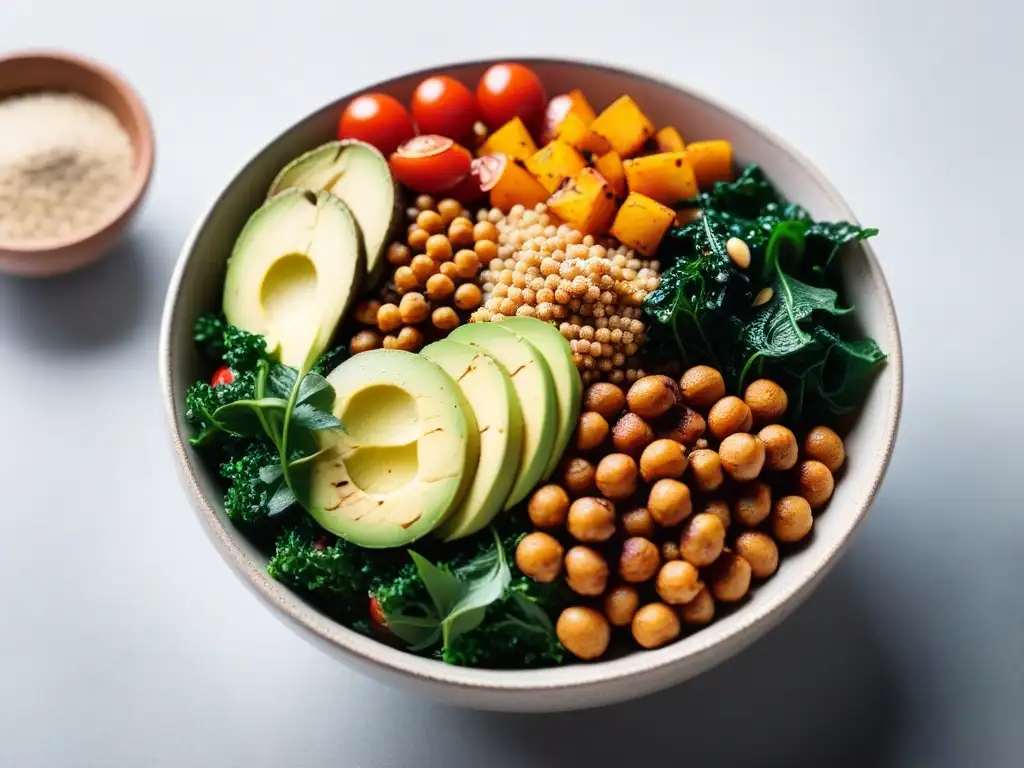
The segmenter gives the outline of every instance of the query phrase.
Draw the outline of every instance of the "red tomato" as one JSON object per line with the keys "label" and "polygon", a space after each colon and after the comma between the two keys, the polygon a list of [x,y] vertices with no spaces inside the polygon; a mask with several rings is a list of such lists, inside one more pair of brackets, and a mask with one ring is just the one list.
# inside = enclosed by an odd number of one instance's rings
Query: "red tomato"
{"label": "red tomato", "polygon": [[458,183],[470,170],[472,157],[468,150],[447,137],[433,134],[425,134],[412,139],[401,145],[390,157],[390,168],[399,181],[416,192],[431,194],[443,192]]}
{"label": "red tomato", "polygon": [[506,155],[487,154],[472,160],[470,172],[453,187],[444,192],[454,198],[465,204],[473,203],[478,200],[496,184],[507,161]]}
{"label": "red tomato", "polygon": [[416,135],[416,131],[411,115],[399,101],[389,95],[377,93],[372,93],[357,97],[348,104],[339,121],[338,137],[356,139],[369,143],[386,155],[395,150],[398,146]]}
{"label": "red tomato", "polygon": [[378,600],[373,595],[369,595],[369,615],[371,623],[371,629],[381,634],[390,634],[390,630],[387,627],[386,617],[382,608]]}
{"label": "red tomato", "polygon": [[216,387],[220,385],[226,385],[234,383],[236,376],[235,372],[227,366],[223,366],[215,371],[211,380],[211,387]]}
{"label": "red tomato", "polygon": [[428,134],[437,134],[460,139],[467,137],[472,130],[476,117],[476,103],[472,93],[466,86],[454,78],[446,76],[435,76],[426,79],[419,84],[414,92],[411,104],[411,112],[421,132]]}
{"label": "red tomato", "polygon": [[555,138],[555,132],[557,128],[569,113],[573,105],[572,97],[566,93],[552,98],[545,109],[541,139],[542,144],[546,144]]}
{"label": "red tomato", "polygon": [[521,64],[513,63],[495,64],[485,72],[477,87],[477,102],[484,119],[492,129],[497,128],[518,115],[531,129],[537,128],[545,108],[546,98],[545,90],[538,76],[529,68]]}

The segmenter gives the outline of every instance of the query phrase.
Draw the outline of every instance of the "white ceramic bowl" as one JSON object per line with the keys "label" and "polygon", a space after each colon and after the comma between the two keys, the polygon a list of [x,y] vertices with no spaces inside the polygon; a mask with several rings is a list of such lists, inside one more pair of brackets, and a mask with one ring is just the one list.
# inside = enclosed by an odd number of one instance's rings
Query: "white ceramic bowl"
{"label": "white ceramic bowl", "polygon": [[[902,364],[897,320],[882,271],[869,245],[853,246],[843,260],[845,276],[865,332],[876,339],[889,358],[847,440],[848,462],[827,511],[817,518],[811,544],[785,559],[775,576],[759,587],[747,604],[704,629],[658,650],[632,653],[620,659],[541,670],[482,670],[449,666],[386,646],[336,623],[265,573],[266,558],[224,517],[219,482],[188,446],[182,405],[185,389],[197,378],[198,358],[191,340],[191,325],[198,314],[218,307],[227,252],[250,213],[257,208],[277,170],[301,152],[334,137],[337,117],[353,93],[304,118],[272,141],[237,172],[199,220],[182,251],[166,297],[159,354],[163,392],[176,459],[192,505],[225,560],[259,598],[304,637],[338,659],[375,678],[451,704],[494,710],[541,711],[585,708],[634,698],[677,684],[734,655],[778,623],[808,596],[840,557],[866,513],[882,481],[894,443],[901,408]],[[624,93],[632,94],[656,125],[674,124],[688,140],[729,138],[741,164],[756,160],[785,196],[805,206],[818,219],[856,221],[842,197],[803,156],[754,122],[694,92],[652,77],[593,63],[529,59],[552,95],[579,87],[598,109]],[[406,103],[417,83],[426,76],[445,72],[473,86],[491,61],[446,65],[371,85],[366,91],[386,91]]]}

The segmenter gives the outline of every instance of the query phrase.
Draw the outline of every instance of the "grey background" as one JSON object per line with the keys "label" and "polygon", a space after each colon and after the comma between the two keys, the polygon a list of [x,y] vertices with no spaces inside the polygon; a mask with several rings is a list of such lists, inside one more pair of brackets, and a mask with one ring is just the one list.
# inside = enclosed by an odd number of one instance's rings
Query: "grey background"
{"label": "grey background", "polygon": [[[0,279],[0,764],[7,766],[540,766],[545,765],[1016,766],[1024,748],[1024,651],[1020,426],[1021,163],[1022,4],[1005,2],[748,2],[585,4],[543,2],[402,4],[385,2],[72,2],[0,1],[0,49],[63,45],[121,68],[149,102],[158,138],[158,165],[151,193],[132,237],[106,263],[50,283]],[[906,398],[902,431],[885,488],[850,553],[803,609],[747,652],[687,685],[642,701],[601,711],[544,717],[482,714],[439,707],[365,680],[309,648],[258,604],[219,561],[187,507],[171,465],[154,371],[158,316],[172,264],[193,219],[243,159],[299,115],[369,81],[452,58],[516,53],[596,57],[661,73],[706,91],[754,116],[806,152],[841,189],[863,221],[882,228],[877,244],[900,313],[906,356]]]}

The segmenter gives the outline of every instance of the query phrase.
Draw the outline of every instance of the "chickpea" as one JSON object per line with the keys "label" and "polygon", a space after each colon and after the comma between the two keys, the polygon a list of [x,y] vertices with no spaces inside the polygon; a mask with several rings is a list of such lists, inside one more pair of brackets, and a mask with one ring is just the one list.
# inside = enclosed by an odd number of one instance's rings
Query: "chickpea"
{"label": "chickpea", "polygon": [[424,211],[434,209],[436,208],[436,202],[432,196],[425,194],[420,194],[415,200],[415,208],[419,211]]}
{"label": "chickpea", "polygon": [[722,440],[732,434],[739,432],[748,432],[752,425],[752,416],[749,406],[736,396],[728,396],[721,399],[713,405],[709,413],[707,421],[711,432],[717,439]]}
{"label": "chickpea", "polygon": [[710,569],[708,577],[710,587],[715,599],[724,602],[736,602],[743,598],[749,589],[752,570],[748,561],[729,551],[723,553]]}
{"label": "chickpea", "polygon": [[760,531],[746,531],[737,538],[734,545],[735,552],[749,564],[754,578],[765,579],[773,575],[778,566],[779,558],[778,548],[774,540],[767,534]]}
{"label": "chickpea", "polygon": [[704,587],[697,568],[685,560],[674,560],[663,564],[657,575],[655,588],[658,595],[665,603],[672,605],[681,605],[690,602]]}
{"label": "chickpea", "polygon": [[377,316],[377,324],[379,329],[386,333],[401,327],[403,321],[399,307],[393,304],[389,303],[381,306],[378,311]]}
{"label": "chickpea", "polygon": [[426,255],[437,264],[450,261],[453,254],[453,245],[449,238],[442,234],[433,234],[428,238],[425,249]]}
{"label": "chickpea", "polygon": [[772,535],[778,541],[791,543],[803,539],[811,530],[813,526],[813,518],[811,508],[806,499],[801,496],[790,495],[782,498],[775,502],[772,510],[770,522]]}
{"label": "chickpea", "polygon": [[434,310],[431,315],[431,321],[434,326],[440,330],[449,331],[459,326],[461,322],[455,311],[451,307],[443,306]]}
{"label": "chickpea", "polygon": [[758,379],[748,385],[744,393],[744,400],[750,409],[754,422],[761,425],[778,422],[786,412],[788,405],[788,397],[784,389],[777,383],[768,379]]}
{"label": "chickpea", "polygon": [[653,538],[656,534],[655,521],[649,510],[640,506],[621,515],[621,523],[623,528],[628,535],[634,537],[638,537]]}
{"label": "chickpea", "polygon": [[476,242],[473,249],[481,263],[488,264],[497,257],[498,251],[497,245],[495,241],[487,240],[481,240]]}
{"label": "chickpea", "polygon": [[473,225],[469,219],[460,217],[453,220],[448,230],[448,234],[451,244],[458,248],[468,248],[474,246]]}
{"label": "chickpea", "polygon": [[717,452],[710,449],[698,449],[691,453],[689,459],[689,468],[699,489],[705,492],[713,491],[720,487],[724,481],[720,457]]}
{"label": "chickpea", "polygon": [[778,471],[784,471],[790,469],[796,464],[799,452],[795,436],[792,431],[784,426],[775,424],[764,427],[757,435],[765,446],[766,458],[766,467],[771,470]]}
{"label": "chickpea", "polygon": [[648,539],[643,537],[629,537],[623,544],[619,560],[618,570],[619,574],[625,581],[633,583],[643,583],[654,577],[660,564],[660,553],[658,547]]}
{"label": "chickpea", "polygon": [[604,497],[614,500],[624,500],[636,492],[638,472],[636,463],[633,458],[624,454],[609,454],[601,459],[597,467],[595,479],[598,489]]}
{"label": "chickpea", "polygon": [[677,638],[681,631],[681,625],[678,617],[671,607],[662,603],[651,603],[639,609],[633,617],[632,626],[632,633],[638,644],[647,649],[652,649],[665,644]]}
{"label": "chickpea", "polygon": [[398,241],[390,243],[386,255],[388,263],[396,267],[409,265],[412,256],[411,251],[407,245]]}
{"label": "chickpea", "polygon": [[454,295],[454,302],[456,307],[461,310],[466,311],[474,310],[482,304],[482,293],[479,287],[472,283],[465,283],[456,289]]}
{"label": "chickpea", "polygon": [[626,395],[629,410],[644,419],[655,419],[663,414],[671,407],[676,404],[676,396],[659,376],[646,376],[633,383]]}
{"label": "chickpea", "polygon": [[626,413],[616,422],[612,431],[612,441],[618,451],[637,458],[646,446],[653,441],[654,435],[650,426],[640,417],[632,413]]}
{"label": "chickpea", "polygon": [[484,240],[497,242],[499,238],[499,234],[496,225],[488,220],[483,222],[477,222],[473,227],[473,235],[474,241],[478,242]]}
{"label": "chickpea", "polygon": [[687,485],[675,479],[665,478],[659,480],[651,487],[648,498],[647,507],[655,521],[663,527],[670,527],[678,524],[692,513],[692,502],[690,490]]}
{"label": "chickpea", "polygon": [[724,500],[718,499],[713,499],[705,502],[700,514],[709,514],[718,518],[722,524],[724,529],[728,530],[731,524],[731,515],[728,503]]}
{"label": "chickpea", "polygon": [[694,408],[705,408],[709,407],[725,396],[726,389],[724,379],[719,371],[706,365],[700,365],[688,369],[683,375],[680,381],[680,388],[683,401],[688,405]]}
{"label": "chickpea", "polygon": [[639,605],[639,597],[636,589],[628,585],[619,585],[611,589],[605,596],[603,603],[605,615],[612,625],[621,627],[630,625]]}
{"label": "chickpea", "polygon": [[756,479],[762,470],[765,460],[765,448],[760,439],[747,433],[733,433],[722,440],[718,451],[723,467],[733,479],[742,482]]}
{"label": "chickpea", "polygon": [[576,445],[579,450],[584,451],[592,450],[600,446],[607,436],[609,429],[607,421],[599,413],[587,411],[580,414],[576,435]]}
{"label": "chickpea", "polygon": [[429,314],[429,306],[424,296],[421,293],[415,292],[404,294],[399,305],[400,314],[403,322],[407,324],[413,324],[425,321]]}
{"label": "chickpea", "polygon": [[660,439],[653,442],[644,449],[640,459],[640,472],[646,483],[662,478],[678,478],[682,476],[688,464],[685,446],[675,441],[667,439]]}
{"label": "chickpea", "polygon": [[701,513],[688,520],[684,526],[680,539],[679,547],[682,558],[694,566],[699,567],[707,567],[715,561],[723,551],[725,540],[726,530],[721,521],[716,515]]}
{"label": "chickpea", "polygon": [[427,297],[433,301],[442,301],[448,299],[454,293],[455,287],[453,281],[448,277],[442,274],[438,274],[430,277],[426,283],[426,289]]}
{"label": "chickpea", "polygon": [[585,459],[578,457],[568,459],[563,470],[563,482],[568,493],[575,497],[583,496],[594,491],[596,487],[595,483],[596,471],[593,465]]}
{"label": "chickpea", "polygon": [[834,478],[824,463],[814,460],[809,460],[801,463],[798,468],[798,478],[799,494],[807,500],[812,509],[822,508],[830,499],[834,490]]}
{"label": "chickpea", "polygon": [[396,269],[393,278],[397,291],[401,294],[416,290],[421,284],[410,266],[404,266]]}
{"label": "chickpea", "polygon": [[654,374],[655,378],[659,379],[672,393],[674,399],[674,403],[678,404],[682,402],[681,397],[681,391],[678,383],[675,379],[668,375],[660,374]]}
{"label": "chickpea", "polygon": [[528,514],[532,523],[540,528],[554,528],[565,524],[570,503],[569,497],[564,488],[556,484],[549,484],[537,489],[530,498],[528,505]]}
{"label": "chickpea", "polygon": [[417,226],[425,231],[430,235],[438,234],[443,230],[444,226],[441,215],[436,210],[423,210],[418,215],[416,219]]}
{"label": "chickpea", "polygon": [[683,622],[692,626],[701,626],[709,624],[714,619],[715,607],[714,599],[709,589],[705,587],[689,602],[679,608],[679,615]]}
{"label": "chickpea", "polygon": [[681,559],[681,555],[678,543],[669,539],[661,544],[661,556],[663,561],[667,562]]}
{"label": "chickpea", "polygon": [[610,627],[605,617],[597,611],[588,607],[576,606],[564,609],[556,622],[556,635],[564,647],[577,657],[586,660],[597,659],[605,653],[610,639]]}
{"label": "chickpea", "polygon": [[454,263],[456,271],[459,277],[465,279],[471,279],[475,277],[480,268],[480,264],[478,256],[473,250],[465,249],[461,249],[454,255]]}
{"label": "chickpea", "polygon": [[425,343],[425,339],[423,333],[417,328],[410,326],[405,326],[399,330],[397,338],[397,348],[406,351],[415,352],[422,348]]}
{"label": "chickpea", "polygon": [[612,383],[604,382],[597,382],[588,387],[584,393],[583,404],[584,410],[597,412],[606,419],[611,420],[620,413],[626,404],[626,397],[621,388]]}
{"label": "chickpea", "polygon": [[845,448],[842,440],[836,432],[825,426],[818,426],[809,431],[803,443],[803,448],[806,458],[822,462],[833,475],[837,472],[845,461]]}
{"label": "chickpea", "polygon": [[688,406],[676,405],[669,409],[656,423],[659,437],[674,440],[687,446],[692,446],[698,443],[706,428],[706,422],[703,416]]}
{"label": "chickpea", "polygon": [[388,334],[383,338],[382,345],[384,349],[400,349],[398,339],[396,335]]}
{"label": "chickpea", "polygon": [[564,562],[567,585],[576,593],[585,596],[599,596],[605,591],[609,577],[609,566],[602,555],[589,547],[576,545],[566,553]]}
{"label": "chickpea", "polygon": [[354,335],[351,340],[349,346],[349,350],[352,355],[367,351],[380,348],[382,345],[382,338],[378,332],[373,330],[362,330]]}
{"label": "chickpea", "polygon": [[407,239],[408,246],[413,252],[420,253],[425,251],[426,245],[431,233],[416,225],[409,233]]}
{"label": "chickpea", "polygon": [[381,301],[374,299],[367,299],[358,303],[353,313],[356,320],[361,324],[373,326],[377,326],[377,314],[381,306]]}
{"label": "chickpea", "polygon": [[734,504],[734,514],[738,523],[744,526],[752,528],[758,526],[767,518],[771,511],[771,487],[763,482],[752,482],[739,487]]}
{"label": "chickpea", "polygon": [[453,281],[453,284],[459,277],[459,273],[458,268],[453,260],[448,262],[444,262],[440,264],[439,272]]}
{"label": "chickpea", "polygon": [[520,571],[537,582],[549,583],[555,580],[561,573],[562,567],[563,547],[555,538],[546,533],[540,532],[533,532],[525,536],[518,544],[515,554],[515,562]]}
{"label": "chickpea", "polygon": [[437,210],[440,215],[444,225],[448,225],[455,219],[460,216],[462,210],[462,206],[460,202],[451,198],[445,198],[438,202],[437,206]]}
{"label": "chickpea", "polygon": [[410,264],[410,268],[417,281],[418,285],[425,284],[429,278],[438,273],[438,264],[433,261],[430,257],[424,254],[420,254],[413,257]]}
{"label": "chickpea", "polygon": [[570,534],[578,540],[584,542],[602,542],[608,540],[615,533],[615,510],[613,504],[607,500],[594,497],[583,497],[573,502],[570,506],[567,517],[567,528]]}

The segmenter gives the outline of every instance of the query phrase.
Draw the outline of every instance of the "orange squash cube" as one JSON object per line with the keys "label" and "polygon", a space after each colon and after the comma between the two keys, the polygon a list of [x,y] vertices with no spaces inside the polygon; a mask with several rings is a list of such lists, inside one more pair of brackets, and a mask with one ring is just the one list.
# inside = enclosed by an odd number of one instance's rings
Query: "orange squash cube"
{"label": "orange squash cube", "polygon": [[503,154],[513,159],[525,160],[537,152],[537,147],[523,121],[518,117],[514,117],[488,136],[477,152],[478,156],[489,154]]}
{"label": "orange squash cube", "polygon": [[579,151],[565,141],[555,139],[547,144],[526,160],[526,167],[544,187],[549,193],[553,193],[565,179],[573,177],[585,167],[586,163]]}
{"label": "orange squash cube", "polygon": [[600,154],[607,152],[609,146],[606,140],[590,131],[588,127],[578,115],[570,112],[555,131],[555,138],[562,140],[581,151],[585,151]]}
{"label": "orange squash cube", "polygon": [[677,129],[671,126],[666,126],[657,131],[654,138],[657,148],[659,152],[682,152],[685,148],[685,144],[680,134]]}
{"label": "orange squash cube", "polygon": [[654,126],[631,97],[624,95],[610,105],[596,117],[589,127],[591,131],[607,140],[610,146],[623,157],[628,157],[638,153],[646,142],[655,132]]}
{"label": "orange squash cube", "polygon": [[674,206],[681,201],[694,198],[698,193],[698,185],[692,168],[685,152],[673,152],[650,155],[624,161],[624,169],[629,192],[637,192],[666,205]]}
{"label": "orange squash cube", "polygon": [[499,161],[493,169],[487,169],[493,174],[486,182],[484,191],[489,191],[490,205],[507,212],[515,205],[520,204],[529,209],[534,208],[538,203],[545,202],[549,192],[530,174],[522,160],[510,158],[502,154],[494,155]]}
{"label": "orange squash cube", "polygon": [[716,181],[730,181],[733,177],[733,160],[731,143],[725,140],[696,141],[687,146],[685,152],[696,177],[697,182],[702,189],[706,189]]}
{"label": "orange squash cube", "polygon": [[586,234],[598,235],[604,233],[608,228],[616,214],[616,202],[614,193],[606,179],[595,169],[588,167],[582,169],[576,177],[563,183],[548,200],[547,205],[554,214],[580,231]]}
{"label": "orange squash cube", "polygon": [[596,158],[594,162],[594,168],[606,179],[614,193],[621,200],[626,196],[626,178],[622,158],[616,151],[612,150]]}
{"label": "orange squash cube", "polygon": [[626,200],[619,209],[610,228],[610,233],[622,243],[632,248],[643,255],[649,256],[655,253],[665,233],[673,222],[674,210],[640,193],[630,192]]}

